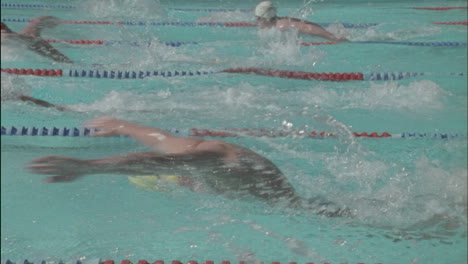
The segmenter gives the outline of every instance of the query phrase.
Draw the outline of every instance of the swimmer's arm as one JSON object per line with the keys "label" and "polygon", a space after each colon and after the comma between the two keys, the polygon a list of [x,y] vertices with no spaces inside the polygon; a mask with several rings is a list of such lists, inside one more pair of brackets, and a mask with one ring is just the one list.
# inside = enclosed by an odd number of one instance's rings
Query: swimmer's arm
{"label": "swimmer's arm", "polygon": [[61,20],[57,18],[50,16],[42,16],[40,17],[35,19],[31,19],[29,23],[19,34],[34,37],[40,37],[41,32],[43,28],[51,28],[56,26],[61,23]]}
{"label": "swimmer's arm", "polygon": [[299,30],[302,33],[314,36],[319,36],[326,39],[333,41],[348,41],[347,39],[343,38],[339,38],[327,31],[319,25],[318,24],[306,21],[290,21],[290,26],[295,28]]}
{"label": "swimmer's arm", "polygon": [[197,151],[196,148],[203,140],[200,139],[188,138],[174,136],[167,132],[162,130],[146,126],[142,126],[132,123],[120,120],[109,118],[101,118],[90,121],[85,125],[94,128],[101,130],[95,133],[96,136],[101,136],[124,135],[132,137],[136,139],[142,144],[152,148],[162,154],[192,154]]}

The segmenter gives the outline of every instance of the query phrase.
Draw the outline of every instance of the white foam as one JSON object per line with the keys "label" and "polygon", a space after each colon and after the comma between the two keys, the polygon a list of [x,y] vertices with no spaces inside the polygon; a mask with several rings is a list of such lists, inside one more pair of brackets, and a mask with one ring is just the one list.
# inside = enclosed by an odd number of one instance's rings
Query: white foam
{"label": "white foam", "polygon": [[343,200],[349,201],[348,206],[357,210],[358,214],[357,218],[367,223],[378,226],[389,226],[400,229],[409,228],[428,227],[441,223],[441,218],[448,221],[452,218],[461,223],[466,223],[467,179],[467,168],[459,168],[454,171],[438,168],[435,160],[430,161],[424,155],[413,164],[415,168],[407,169],[403,167],[399,168],[394,164],[387,164],[381,161],[370,161],[361,156],[362,160],[339,157],[330,158],[327,165],[337,180],[338,186],[357,185],[359,191],[338,196]]}
{"label": "white foam", "polygon": [[438,84],[430,80],[421,80],[419,81],[414,81],[407,85],[402,85],[397,82],[371,83],[369,88],[363,91],[354,90],[344,95],[343,99],[349,102],[349,108],[377,109],[438,109],[442,107],[442,96],[447,94]]}
{"label": "white foam", "polygon": [[257,64],[261,63],[271,65],[281,65],[283,64],[288,65],[303,66],[307,65],[309,67],[314,64],[325,56],[324,52],[312,47],[305,53],[301,46],[302,41],[298,34],[298,30],[281,31],[273,28],[271,29],[263,29],[258,31],[258,35],[261,41],[257,45],[257,51],[258,55],[249,60],[254,60]]}
{"label": "white foam", "polygon": [[1,99],[2,101],[9,100],[15,100],[17,99],[19,94],[27,94],[29,93],[31,88],[24,80],[24,79],[18,76],[6,74],[7,73],[1,73]]}
{"label": "white foam", "polygon": [[104,18],[109,19],[128,19],[135,20],[133,19],[154,20],[163,20],[166,16],[164,8],[162,8],[159,0],[140,0],[136,1],[132,0],[119,0],[97,1],[89,0],[82,4],[84,5],[91,16],[100,19]]}
{"label": "white foam", "polygon": [[[436,26],[410,26],[403,28],[393,29],[395,25],[387,24],[383,24],[375,27],[371,27],[364,29],[349,29],[349,39],[352,41],[401,41],[415,39],[422,39],[430,37],[441,32],[441,28]],[[386,30],[386,27],[391,27],[390,29]]]}
{"label": "white foam", "polygon": [[141,95],[130,92],[115,91],[111,91],[103,98],[89,104],[80,104],[69,106],[72,110],[81,112],[96,111],[103,113],[123,113],[131,111],[149,111],[158,109],[158,106],[150,99],[161,98],[165,98],[169,96],[170,92],[168,91],[160,91],[155,94],[147,95]]}
{"label": "white foam", "polygon": [[197,22],[203,23],[228,22],[226,21],[233,22],[243,22],[250,21],[254,24],[254,17],[251,12],[244,12],[237,10],[238,11],[220,12],[213,12],[205,16],[198,19]]}
{"label": "white foam", "polygon": [[324,107],[339,107],[343,109],[414,109],[439,109],[443,107],[443,102],[444,96],[449,94],[444,90],[435,82],[428,80],[418,80],[405,85],[398,82],[370,82],[368,87],[364,87],[369,84],[360,83],[353,87],[348,87],[344,90],[339,91],[321,86],[313,87],[310,91],[300,92],[299,100],[312,104],[318,104]]}

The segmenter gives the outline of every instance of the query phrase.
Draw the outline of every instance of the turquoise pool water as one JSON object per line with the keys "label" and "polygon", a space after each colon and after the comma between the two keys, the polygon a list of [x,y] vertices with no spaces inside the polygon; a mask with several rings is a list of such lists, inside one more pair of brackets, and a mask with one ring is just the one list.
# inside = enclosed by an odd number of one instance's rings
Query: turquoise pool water
{"label": "turquoise pool water", "polygon": [[[432,22],[466,21],[467,9],[432,11],[410,9],[415,6],[467,6],[466,1],[391,1],[324,1],[320,2],[276,1],[279,13],[330,24],[326,29],[347,37],[355,43],[301,47],[300,42],[323,42],[319,37],[297,37],[294,33],[260,32],[252,27],[138,26],[63,24],[42,34],[48,39],[115,40],[152,44],[138,46],[125,44],[97,45],[52,44],[77,63],[71,66],[58,64],[11,46],[2,47],[2,68],[26,68],[146,71],[217,71],[237,67],[252,67],[315,72],[423,72],[427,75],[395,81],[320,82],[240,74],[214,73],[201,76],[120,80],[91,78],[15,76],[2,73],[2,90],[20,90],[29,95],[72,108],[74,112],[61,112],[16,101],[2,100],[1,126],[81,127],[87,120],[103,116],[112,116],[160,128],[186,130],[192,128],[306,129],[334,133],[338,138],[319,139],[248,137],[223,139],[250,148],[272,160],[287,176],[299,193],[307,197],[318,195],[357,210],[357,219],[329,219],[302,212],[272,208],[254,201],[230,200],[173,188],[165,192],[150,192],[135,187],[122,175],[92,175],[69,184],[43,184],[42,176],[29,173],[24,167],[32,159],[45,155],[64,155],[82,158],[95,158],[148,150],[129,139],[2,136],[1,175],[1,259],[62,260],[91,259],[206,260],[355,263],[466,263],[467,143],[467,47],[431,47],[356,42],[365,41],[394,42],[467,42],[467,27],[460,25],[437,25]],[[253,8],[256,1],[206,1],[193,3],[182,1],[62,1],[61,4],[80,7],[73,9],[1,8],[2,19],[25,18],[51,14],[66,20],[210,22],[252,22],[251,12],[228,12],[179,11],[172,8]],[[465,136],[450,140],[389,138],[383,139],[353,138],[351,132],[385,132],[458,133]],[[369,28],[344,28],[341,23],[379,23]],[[167,46],[158,42],[199,42],[178,47]],[[26,23],[6,23],[14,30],[20,30]],[[56,6],[53,1],[22,2]],[[449,73],[465,73],[455,77]]]}

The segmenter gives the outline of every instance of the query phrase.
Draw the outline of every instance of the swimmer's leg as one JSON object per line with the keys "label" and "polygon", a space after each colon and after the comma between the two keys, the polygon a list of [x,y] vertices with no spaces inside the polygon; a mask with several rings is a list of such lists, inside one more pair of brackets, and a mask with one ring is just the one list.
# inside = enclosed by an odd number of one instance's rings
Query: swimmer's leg
{"label": "swimmer's leg", "polygon": [[19,99],[23,101],[31,102],[35,104],[39,105],[43,107],[51,107],[55,108],[61,111],[66,110],[68,110],[64,107],[49,103],[49,102],[31,97],[22,94],[18,96]]}
{"label": "swimmer's leg", "polygon": [[[94,174],[104,174],[108,173],[130,175],[146,175],[163,174],[190,175],[191,170],[199,164],[209,165],[209,162],[214,158],[207,155],[205,158],[199,155],[195,156],[187,155],[170,155],[166,156],[151,152],[146,152],[142,153],[135,153],[99,159],[79,159],[61,156],[46,156],[31,161],[31,165],[26,167],[32,172],[38,174],[53,175],[45,180],[48,182],[70,182],[82,176]],[[203,158],[207,162],[201,162]]]}
{"label": "swimmer's leg", "polygon": [[65,55],[53,47],[48,43],[45,41],[41,39],[33,39],[28,41],[31,43],[29,43],[28,48],[32,50],[40,55],[51,59],[58,62],[67,63],[73,63],[73,61]]}

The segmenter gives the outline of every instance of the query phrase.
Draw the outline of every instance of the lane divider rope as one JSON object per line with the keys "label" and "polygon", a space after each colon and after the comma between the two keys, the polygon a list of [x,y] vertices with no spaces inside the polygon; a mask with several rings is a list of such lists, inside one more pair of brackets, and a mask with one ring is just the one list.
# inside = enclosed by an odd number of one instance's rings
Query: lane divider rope
{"label": "lane divider rope", "polygon": [[253,9],[236,9],[212,8],[168,8],[169,10],[187,12],[251,12],[255,10]]}
{"label": "lane divider rope", "polygon": [[[355,80],[368,81],[375,81],[400,80],[406,78],[428,75],[434,75],[430,73],[416,72],[368,72],[364,73],[360,72],[354,73],[326,73],[294,71],[271,69],[247,68],[234,68],[225,70],[221,72],[236,73],[255,74],[259,75],[295,79],[327,81],[351,81]],[[464,73],[450,73],[446,74],[437,74],[440,75],[453,75],[464,76]]]}
{"label": "lane divider rope", "polygon": [[468,26],[468,21],[456,21],[454,22],[433,22],[433,24],[442,25],[463,25]]}
{"label": "lane divider rope", "polygon": [[[337,136],[332,133],[300,130],[278,130],[260,129],[238,128],[212,129],[202,129],[193,128],[189,129],[168,129],[166,131],[179,136],[204,137],[269,137],[273,138],[282,137],[301,138],[305,139],[312,138],[333,138]],[[52,136],[75,137],[92,137],[97,130],[93,128],[61,127],[38,127],[32,126],[28,127],[24,126],[1,126],[1,136]],[[459,133],[424,133],[414,132],[392,133],[384,132],[380,133],[376,132],[352,132],[354,137],[371,138],[426,138],[443,139],[466,138],[466,135]]]}
{"label": "lane divider rope", "polygon": [[[256,27],[256,24],[247,22],[156,22],[134,21],[91,21],[69,20],[63,20],[60,22],[67,24],[84,24],[119,25],[142,26],[184,26],[195,27],[199,26],[212,27]],[[359,23],[355,24],[351,23],[339,23],[345,28],[366,28],[378,25],[378,23]],[[443,25],[468,25],[468,21],[456,21],[452,22],[432,22],[432,24]],[[21,22],[25,23],[30,21],[30,19],[20,18],[2,18],[1,21],[4,22]],[[317,23],[324,27],[338,23]]]}
{"label": "lane divider rope", "polygon": [[[256,27],[256,25],[252,23],[246,22],[156,22],[134,21],[88,21],[66,20],[62,20],[62,23],[71,24],[86,24],[117,25],[145,26],[182,26],[195,27],[199,26],[212,27]],[[378,25],[377,23],[364,23],[360,24],[344,23],[340,23],[343,27],[348,28],[366,28]],[[4,22],[29,22],[31,19],[19,18],[2,18],[1,21]],[[318,23],[322,26],[327,26],[333,23]]]}
{"label": "lane divider rope", "polygon": [[[132,46],[151,46],[153,42],[151,41],[122,41],[108,40],[110,41],[102,40],[69,40],[65,39],[61,40],[57,39],[44,39],[48,42],[53,43],[65,43],[83,45],[104,45],[108,46],[117,44],[120,45],[126,44]],[[393,42],[371,41],[357,41],[355,42],[345,42],[343,43],[355,44],[353,43],[362,44],[385,44],[402,45],[413,46],[436,47],[454,47],[467,46],[467,42],[448,41],[438,42]],[[202,44],[202,42],[185,42],[170,41],[166,42],[154,42],[158,44],[163,44],[167,46],[178,47],[189,44]],[[342,44],[339,42],[301,42],[300,45],[303,46],[332,45],[338,44]]]}
{"label": "lane divider rope", "polygon": [[[62,5],[54,5],[32,4],[19,4],[11,3],[7,4],[3,2],[0,6],[3,8],[46,8],[50,9],[54,8],[65,9],[77,8],[80,6]],[[235,9],[213,8],[166,8],[173,11],[194,12],[250,12],[255,9]],[[423,10],[440,11],[444,11],[456,9],[467,9],[467,6],[447,6],[445,7],[412,7],[411,9]],[[86,6],[81,6],[84,7]]]}
{"label": "lane divider rope", "polygon": [[[46,39],[44,40],[50,43],[65,43],[83,45],[104,45],[108,46],[117,45],[143,46],[147,46],[148,47],[152,45],[153,43],[152,41],[132,41],[110,40],[76,40],[62,39],[64,40],[56,39]],[[201,44],[198,42],[179,42],[175,41],[161,42],[157,42],[155,41],[154,43],[166,45],[166,46],[179,47],[183,45],[194,44]]]}
{"label": "lane divider rope", "polygon": [[[65,261],[67,262],[61,260],[57,261],[50,261],[42,260],[34,262],[26,259],[15,262],[8,259],[0,264],[44,264],[48,263],[55,264],[133,264],[130,260],[126,259],[120,261],[115,261],[111,259],[98,259],[82,259],[74,261]],[[216,262],[211,260],[208,260],[199,262],[195,260],[191,260],[184,262],[178,260],[166,261],[158,259],[152,262],[145,260],[139,259],[135,264],[193,264],[217,264],[215,263],[224,264],[247,264],[252,262],[244,261],[233,261],[233,262],[225,260]],[[297,262],[280,262],[276,261],[270,262],[264,262],[260,261],[257,263],[264,264],[302,264]],[[306,262],[303,264],[330,264],[332,263],[326,262]],[[379,262],[367,263],[369,264],[383,264],[385,263]],[[362,262],[356,262],[355,264],[367,264]],[[351,262],[348,264],[353,264]]]}
{"label": "lane divider rope", "polygon": [[351,43],[372,44],[385,44],[400,45],[415,46],[436,47],[450,47],[467,46],[467,42],[446,41],[440,42],[392,42],[372,41],[358,41],[356,42],[349,42]]}
{"label": "lane divider rope", "polygon": [[[82,6],[60,5],[55,5],[33,4],[24,4],[6,3],[2,3],[0,6],[2,8],[33,8],[56,9],[67,9],[82,8],[86,8],[86,6]],[[252,9],[226,9],[208,8],[204,9],[192,8],[166,8],[169,10],[177,11],[181,11],[210,12],[250,12],[254,10]]]}
{"label": "lane divider rope", "polygon": [[467,6],[448,6],[446,7],[413,7],[413,9],[424,10],[441,11],[451,10],[456,9],[467,9]]}
{"label": "lane divider rope", "polygon": [[[170,8],[171,10],[178,11],[185,11],[206,12],[231,12],[235,11],[246,12],[250,12],[254,10],[255,9],[218,9],[212,8],[208,9],[190,8]],[[449,6],[445,7],[410,7],[410,9],[426,10],[439,11],[443,11],[457,9],[467,9],[467,7],[465,6]]]}
{"label": "lane divider rope", "polygon": [[51,8],[58,9],[70,9],[77,8],[77,6],[65,5],[52,5],[34,4],[24,4],[6,3],[2,3],[0,6],[2,8],[44,8],[53,9]]}
{"label": "lane divider rope", "polygon": [[[232,68],[219,71],[131,71],[109,70],[83,70],[71,69],[67,70],[59,69],[33,69],[1,68],[1,72],[18,75],[28,75],[48,77],[70,77],[108,79],[141,79],[149,77],[173,77],[198,76],[219,73],[230,73],[253,74],[275,77],[293,79],[324,81],[378,81],[399,80],[407,78],[430,75],[445,76],[465,76],[465,73],[435,73],[413,72],[379,72],[335,73],[294,71],[273,69],[251,68]],[[68,71],[68,75],[63,73]]]}

